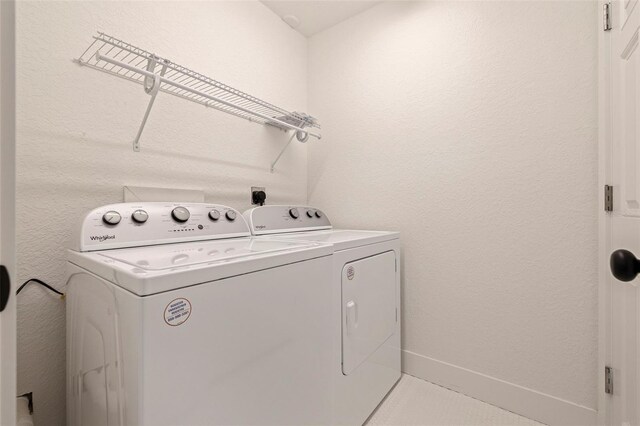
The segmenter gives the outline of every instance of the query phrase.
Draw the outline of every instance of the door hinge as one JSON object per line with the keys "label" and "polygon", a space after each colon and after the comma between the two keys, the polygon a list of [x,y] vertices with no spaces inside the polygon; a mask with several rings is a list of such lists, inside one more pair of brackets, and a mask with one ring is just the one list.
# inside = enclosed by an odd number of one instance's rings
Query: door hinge
{"label": "door hinge", "polygon": [[605,3],[603,6],[603,30],[605,31],[609,31],[612,29],[611,22],[611,3]]}
{"label": "door hinge", "polygon": [[604,210],[607,212],[612,212],[613,210],[613,186],[607,185],[605,185],[604,190]]}
{"label": "door hinge", "polygon": [[613,370],[610,366],[605,366],[605,393],[608,394],[613,394]]}

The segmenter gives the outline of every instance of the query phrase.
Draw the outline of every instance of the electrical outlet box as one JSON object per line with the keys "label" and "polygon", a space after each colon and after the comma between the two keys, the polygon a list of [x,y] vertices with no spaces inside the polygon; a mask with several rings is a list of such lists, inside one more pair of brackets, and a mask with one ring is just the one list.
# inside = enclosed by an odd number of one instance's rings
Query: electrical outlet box
{"label": "electrical outlet box", "polygon": [[266,197],[266,191],[265,187],[251,187],[251,204],[254,205],[262,205],[265,203]]}

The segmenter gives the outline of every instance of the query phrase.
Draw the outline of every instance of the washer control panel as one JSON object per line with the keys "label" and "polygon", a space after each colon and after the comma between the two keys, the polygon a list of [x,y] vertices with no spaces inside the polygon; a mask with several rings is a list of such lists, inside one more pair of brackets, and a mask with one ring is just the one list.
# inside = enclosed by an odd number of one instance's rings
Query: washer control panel
{"label": "washer control panel", "polygon": [[80,226],[79,236],[75,239],[77,245],[73,248],[80,251],[88,251],[160,244],[247,236],[251,235],[249,228],[243,217],[233,208],[221,205],[202,203],[177,203],[149,202],[147,203],[124,203],[107,205],[93,210],[85,216]]}
{"label": "washer control panel", "polygon": [[243,214],[251,230],[254,235],[261,235],[290,232],[319,230],[324,229],[331,229],[331,224],[329,220],[323,212],[317,208],[305,206],[274,206],[270,205],[257,207],[246,211]]}

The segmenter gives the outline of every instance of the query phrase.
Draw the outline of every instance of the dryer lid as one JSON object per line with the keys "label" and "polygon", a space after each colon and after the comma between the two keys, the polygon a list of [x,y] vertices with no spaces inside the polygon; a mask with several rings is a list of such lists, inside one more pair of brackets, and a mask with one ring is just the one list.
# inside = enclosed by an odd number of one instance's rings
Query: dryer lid
{"label": "dryer lid", "polygon": [[395,232],[380,231],[348,230],[334,229],[332,230],[325,230],[305,232],[284,233],[270,236],[267,238],[274,239],[296,241],[302,241],[332,244],[335,251],[343,250],[370,244],[374,244],[399,238],[399,233]]}

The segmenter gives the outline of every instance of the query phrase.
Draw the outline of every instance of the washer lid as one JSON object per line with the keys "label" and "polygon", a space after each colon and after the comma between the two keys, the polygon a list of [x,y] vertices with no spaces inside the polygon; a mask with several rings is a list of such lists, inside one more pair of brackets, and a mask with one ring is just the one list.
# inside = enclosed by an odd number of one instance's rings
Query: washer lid
{"label": "washer lid", "polygon": [[247,257],[303,248],[309,245],[297,242],[259,240],[242,238],[238,239],[223,240],[215,242],[204,242],[185,244],[176,244],[127,249],[121,249],[98,252],[97,255],[119,262],[148,271],[157,271],[173,269],[177,267],[198,265],[204,263],[237,261]]}
{"label": "washer lid", "polygon": [[69,250],[69,261],[98,275],[140,296],[148,295],[252,272],[318,257],[330,255],[332,250],[330,245],[298,241],[286,241],[249,238],[237,238],[225,240],[193,242],[90,252],[83,253]]}
{"label": "washer lid", "polygon": [[326,243],[333,245],[335,251],[338,251],[391,240],[400,238],[398,232],[375,231],[355,230],[346,230],[334,229],[332,230],[324,230],[318,231],[300,232],[273,234],[262,238],[274,240],[303,241],[309,242]]}

